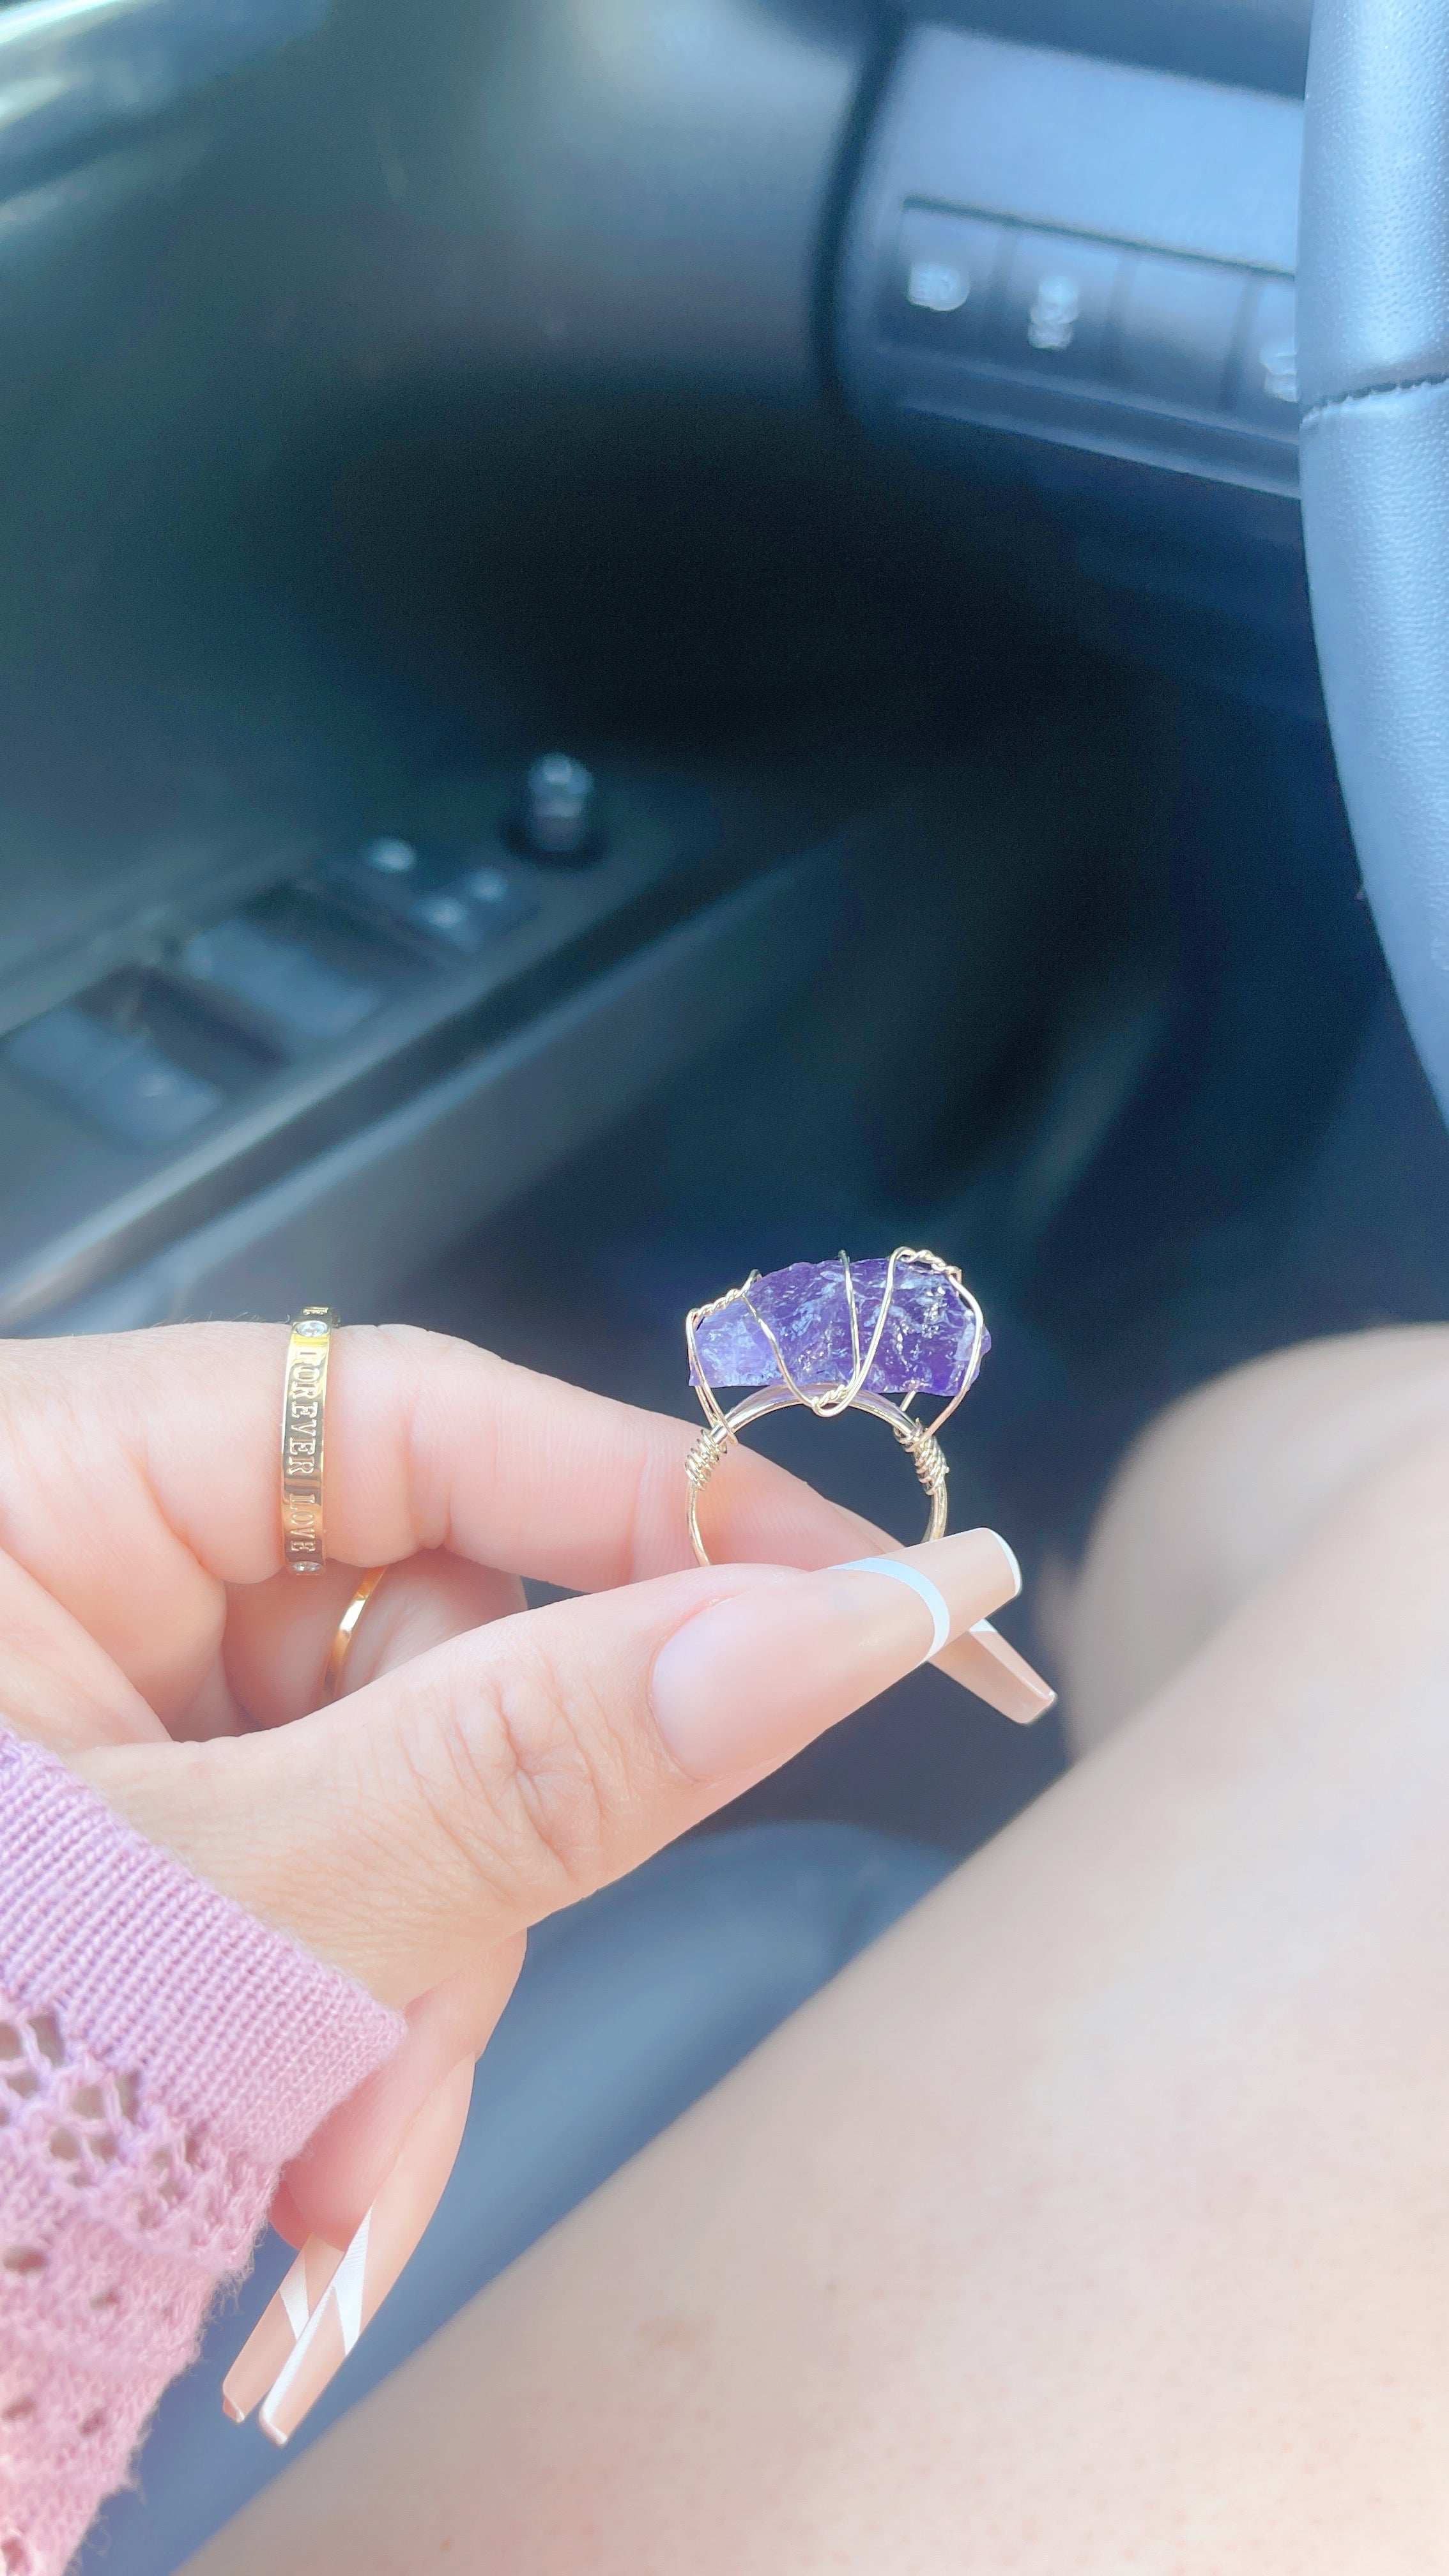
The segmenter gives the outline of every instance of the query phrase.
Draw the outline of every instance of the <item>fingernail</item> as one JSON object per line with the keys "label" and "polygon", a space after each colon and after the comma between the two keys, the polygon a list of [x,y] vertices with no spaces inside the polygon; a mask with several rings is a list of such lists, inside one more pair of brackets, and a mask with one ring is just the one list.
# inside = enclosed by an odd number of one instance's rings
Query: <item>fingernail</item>
{"label": "fingernail", "polygon": [[342,2249],[315,2235],[307,2241],[232,2366],[222,2387],[223,2410],[233,2422],[244,2422],[278,2376],[342,2260]]}
{"label": "fingernail", "polygon": [[1018,1594],[1021,1572],[1009,1547],[991,1530],[974,1530],[894,1555],[808,1573],[782,1573],[696,1615],[665,1644],[654,1663],[653,1709],[660,1736],[676,1763],[693,1778],[711,1781],[768,1767],[784,1759]]}
{"label": "fingernail", "polygon": [[466,2121],[474,2070],[470,2059],[451,2070],[414,2116],[394,2164],[346,2249],[333,2259],[332,2269],[282,2358],[261,2405],[258,2423],[274,2444],[285,2445],[322,2394],[401,2275],[427,2228],[451,2173]]}
{"label": "fingernail", "polygon": [[938,1668],[1016,1724],[1032,1725],[1055,1704],[1057,1694],[1052,1687],[985,1618],[976,1623],[935,1659]]}

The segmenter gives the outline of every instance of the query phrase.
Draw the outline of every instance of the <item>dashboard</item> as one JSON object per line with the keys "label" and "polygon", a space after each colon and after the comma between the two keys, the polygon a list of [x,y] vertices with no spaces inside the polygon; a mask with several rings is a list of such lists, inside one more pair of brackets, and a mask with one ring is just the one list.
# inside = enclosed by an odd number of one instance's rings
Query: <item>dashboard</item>
{"label": "dashboard", "polygon": [[926,25],[910,31],[892,68],[852,200],[839,287],[843,379],[863,419],[975,423],[1261,491],[1295,490],[1298,414],[1294,300],[1302,109],[1291,100]]}
{"label": "dashboard", "polygon": [[913,0],[912,14],[926,21],[954,23],[1028,44],[1188,74],[1236,87],[1302,98],[1307,62],[1312,0],[938,0]]}
{"label": "dashboard", "polygon": [[[816,958],[829,897],[818,849],[851,807],[840,759],[809,780],[771,756],[720,769],[575,728],[614,818],[606,843],[571,872],[512,839],[519,783],[570,705],[599,707],[607,627],[665,526],[683,547],[696,491],[742,495],[711,562],[717,580],[741,532],[770,564],[769,514],[830,483],[852,439],[884,479],[925,471],[925,511],[990,513],[1004,477],[1063,530],[1076,595],[1180,615],[1194,598],[1253,687],[1312,692],[1297,517],[1294,280],[1307,0],[841,0],[109,0],[22,0],[0,12],[0,450],[8,501],[0,541],[0,1322],[23,1330],[282,1301],[311,1228],[351,1244],[355,1312],[386,1296],[397,1263],[455,1238]],[[466,792],[422,792],[448,727],[418,673],[364,668],[371,596],[389,586],[423,629],[449,586],[472,615]],[[667,698],[682,653],[713,688],[714,608],[669,628],[636,705]],[[365,853],[401,842],[458,934],[389,906]],[[463,528],[481,572],[467,597],[433,522]],[[377,1219],[383,1175],[407,1196],[407,1223]],[[680,589],[679,561],[660,558],[658,602]]]}

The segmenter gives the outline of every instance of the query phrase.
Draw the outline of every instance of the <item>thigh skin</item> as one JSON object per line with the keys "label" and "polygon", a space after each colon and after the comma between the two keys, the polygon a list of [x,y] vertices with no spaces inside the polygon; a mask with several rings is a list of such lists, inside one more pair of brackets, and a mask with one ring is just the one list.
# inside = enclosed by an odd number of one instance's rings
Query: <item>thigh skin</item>
{"label": "thigh skin", "polygon": [[1096,1750],[331,2433],[194,2563],[194,2576],[455,2576],[1008,2576],[1437,2576],[1449,2567],[1449,1457],[1441,1336],[1414,1392],[1390,1377],[1395,1429],[1285,1524],[1244,1496],[1235,1603]]}

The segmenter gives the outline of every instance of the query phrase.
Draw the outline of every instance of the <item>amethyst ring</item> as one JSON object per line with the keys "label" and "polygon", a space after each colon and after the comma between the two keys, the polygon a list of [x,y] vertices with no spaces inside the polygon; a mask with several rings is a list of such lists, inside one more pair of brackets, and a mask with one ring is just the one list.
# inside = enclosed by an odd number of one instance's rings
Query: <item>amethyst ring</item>
{"label": "amethyst ring", "polygon": [[[699,1498],[736,1435],[771,1412],[798,1404],[826,1421],[857,1408],[886,1423],[910,1455],[930,1502],[927,1541],[945,1531],[947,1463],[936,1436],[974,1382],[991,1342],[979,1304],[955,1268],[933,1253],[900,1247],[886,1259],[795,1264],[763,1276],[754,1272],[744,1285],[689,1313],[685,1323],[691,1375],[706,1423],[687,1461],[689,1529],[697,1560],[711,1562],[699,1526]],[[910,1409],[923,1392],[945,1399],[931,1423],[917,1420]],[[716,1390],[752,1389],[727,1412]]]}

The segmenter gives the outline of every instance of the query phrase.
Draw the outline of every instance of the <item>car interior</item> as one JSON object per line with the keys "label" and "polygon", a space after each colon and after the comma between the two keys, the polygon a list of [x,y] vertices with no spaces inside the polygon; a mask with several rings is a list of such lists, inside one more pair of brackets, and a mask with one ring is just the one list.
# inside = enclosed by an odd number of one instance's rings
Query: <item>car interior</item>
{"label": "car interior", "polygon": [[[1315,1334],[1449,1313],[1442,909],[1405,849],[1449,857],[1419,536],[1441,431],[1374,408],[1439,400],[1449,328],[1446,263],[1385,294],[1383,119],[1449,114],[1406,40],[1395,94],[1304,137],[1310,0],[22,0],[0,12],[0,657],[0,1330],[23,1337],[335,1306],[460,1333],[530,1365],[688,1418],[683,1315],[759,1268],[927,1244],[961,1267],[990,1321],[993,1354],[949,1436],[953,1526],[990,1518],[1023,1557],[1038,1614],[1001,1622],[1051,1672],[1052,1615],[1106,1478],[1161,1405],[1241,1359]],[[379,2338],[308,2427],[309,2437],[1065,1763],[1059,1723],[1017,1730],[924,1669],[632,1881],[544,1930],[481,2078],[460,2177]],[[86,2564],[165,2576],[273,2466],[218,2418],[207,2363],[167,2399],[139,2491],[110,2508]],[[919,1515],[909,1467],[868,1423],[764,1425],[759,1444],[905,1537]],[[1323,81],[1363,81],[1346,41]]]}

